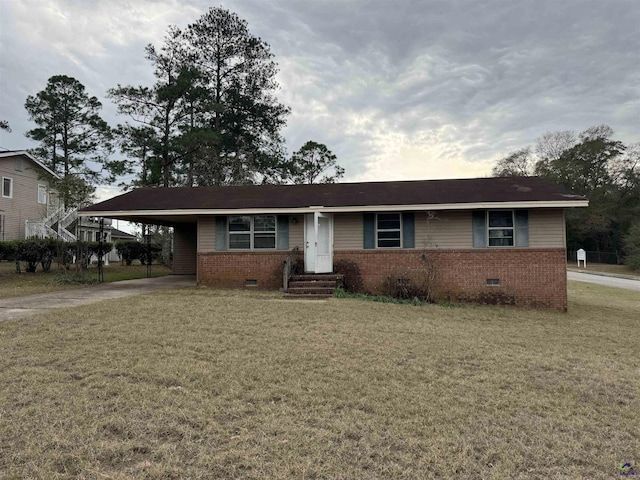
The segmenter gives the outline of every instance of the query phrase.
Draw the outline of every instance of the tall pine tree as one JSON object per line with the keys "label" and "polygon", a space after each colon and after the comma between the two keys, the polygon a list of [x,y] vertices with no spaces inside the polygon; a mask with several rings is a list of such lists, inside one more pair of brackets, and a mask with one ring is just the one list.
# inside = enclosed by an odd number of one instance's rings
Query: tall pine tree
{"label": "tall pine tree", "polygon": [[89,96],[80,82],[74,78],[62,74],[50,77],[45,89],[32,96],[28,96],[25,106],[31,120],[36,123],[37,127],[25,133],[28,137],[40,143],[33,151],[34,155],[63,178],[54,185],[66,206],[75,206],[86,202],[94,189],[93,185],[104,179],[104,168],[116,168],[116,164],[110,165],[107,159],[111,149],[111,134],[109,126],[100,116],[101,104],[95,96]]}

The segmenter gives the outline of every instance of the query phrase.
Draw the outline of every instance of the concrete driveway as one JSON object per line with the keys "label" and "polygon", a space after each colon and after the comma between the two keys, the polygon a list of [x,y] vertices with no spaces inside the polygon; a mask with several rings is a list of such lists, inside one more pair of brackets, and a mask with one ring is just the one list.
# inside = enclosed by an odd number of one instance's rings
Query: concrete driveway
{"label": "concrete driveway", "polygon": [[121,281],[48,293],[0,299],[0,321],[25,317],[45,312],[52,309],[90,304],[103,300],[127,297],[165,289],[196,287],[196,275],[170,275],[161,277]]}
{"label": "concrete driveway", "polygon": [[577,281],[598,284],[613,287],[626,289],[640,291],[640,280],[623,278],[595,273],[583,273],[571,271],[567,271],[567,279]]}

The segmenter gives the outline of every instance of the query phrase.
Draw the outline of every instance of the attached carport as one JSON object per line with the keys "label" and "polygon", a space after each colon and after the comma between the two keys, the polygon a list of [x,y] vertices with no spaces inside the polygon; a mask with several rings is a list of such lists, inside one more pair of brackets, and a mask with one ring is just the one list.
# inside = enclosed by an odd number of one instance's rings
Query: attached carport
{"label": "attached carport", "polygon": [[172,227],[174,232],[173,249],[173,275],[197,275],[197,216],[193,214],[179,215],[167,215],[160,211],[150,211],[100,210],[101,204],[97,204],[78,211],[79,216],[108,218],[150,225],[156,225]]}

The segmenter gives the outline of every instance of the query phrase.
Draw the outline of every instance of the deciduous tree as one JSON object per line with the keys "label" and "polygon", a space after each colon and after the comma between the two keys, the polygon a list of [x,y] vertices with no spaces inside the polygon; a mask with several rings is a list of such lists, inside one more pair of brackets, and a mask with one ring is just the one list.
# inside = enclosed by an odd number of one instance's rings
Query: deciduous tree
{"label": "deciduous tree", "polygon": [[308,184],[319,183],[334,183],[340,179],[344,174],[344,168],[338,165],[336,156],[323,144],[312,141],[307,141],[299,150],[293,154],[288,166],[290,174],[289,182],[294,183],[304,183]]}
{"label": "deciduous tree", "polygon": [[498,161],[492,170],[493,176],[528,176],[533,175],[535,164],[535,160],[531,152],[531,147],[526,147],[512,152]]}

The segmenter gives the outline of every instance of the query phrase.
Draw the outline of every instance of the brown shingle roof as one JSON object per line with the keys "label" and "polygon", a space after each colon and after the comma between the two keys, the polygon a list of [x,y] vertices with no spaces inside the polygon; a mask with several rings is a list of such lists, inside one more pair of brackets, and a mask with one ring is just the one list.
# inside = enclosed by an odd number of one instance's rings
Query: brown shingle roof
{"label": "brown shingle roof", "polygon": [[572,194],[563,188],[538,177],[502,177],[495,178],[349,183],[300,185],[268,185],[161,188],[141,188],[83,209],[87,212],[157,210],[185,210],[299,208],[314,206],[337,207],[458,204],[495,202],[524,202],[585,201],[584,197]]}

